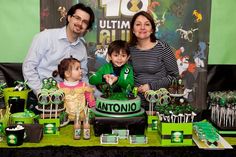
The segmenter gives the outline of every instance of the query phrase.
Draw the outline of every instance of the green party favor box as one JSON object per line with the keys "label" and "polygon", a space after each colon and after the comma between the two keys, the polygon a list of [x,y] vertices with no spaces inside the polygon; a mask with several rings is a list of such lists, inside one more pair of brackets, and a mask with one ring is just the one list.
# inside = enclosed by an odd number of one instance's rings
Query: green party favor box
{"label": "green party favor box", "polygon": [[172,123],[160,122],[160,121],[158,118],[157,124],[158,140],[159,140],[161,145],[164,146],[191,146],[192,144],[192,128],[193,124],[191,123]]}

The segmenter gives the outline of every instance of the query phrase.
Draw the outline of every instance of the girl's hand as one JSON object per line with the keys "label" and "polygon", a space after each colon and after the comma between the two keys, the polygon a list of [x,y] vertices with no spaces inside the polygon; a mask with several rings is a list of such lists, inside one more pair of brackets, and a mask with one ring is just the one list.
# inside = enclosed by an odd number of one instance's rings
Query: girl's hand
{"label": "girl's hand", "polygon": [[140,85],[138,88],[138,92],[140,93],[144,93],[149,90],[150,90],[149,84],[143,84],[145,85]]}

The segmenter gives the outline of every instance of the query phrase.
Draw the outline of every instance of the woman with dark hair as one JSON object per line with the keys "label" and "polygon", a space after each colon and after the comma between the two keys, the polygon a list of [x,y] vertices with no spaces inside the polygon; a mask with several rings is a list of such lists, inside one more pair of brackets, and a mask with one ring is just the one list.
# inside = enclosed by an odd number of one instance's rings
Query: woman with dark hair
{"label": "woman with dark hair", "polygon": [[[33,41],[26,57],[23,63],[23,71],[24,79],[27,80],[29,86],[33,91],[36,96],[38,94],[42,86],[42,80],[45,78],[51,77],[52,71],[56,68],[60,61],[71,56],[77,59],[81,62],[81,68],[83,72],[83,80],[88,82],[87,73],[88,69],[87,64],[87,51],[85,46],[83,37],[87,31],[91,29],[94,22],[94,14],[91,8],[81,3],[78,3],[70,8],[67,14],[66,22],[67,20],[66,26],[60,28],[52,29],[48,29],[41,32],[34,37]],[[64,80],[58,77],[55,79],[59,82]]]}
{"label": "woman with dark hair", "polygon": [[144,11],[140,11],[133,16],[131,23],[130,44],[131,62],[133,66],[134,72],[134,76],[135,86],[138,87],[139,96],[141,97],[143,107],[148,111],[148,103],[144,97],[144,93],[149,90],[157,90],[160,88],[167,88],[171,84],[172,80],[177,78],[179,75],[178,68],[174,54],[171,49],[169,45],[165,42],[160,40],[155,37],[155,24],[153,19],[151,15]]}

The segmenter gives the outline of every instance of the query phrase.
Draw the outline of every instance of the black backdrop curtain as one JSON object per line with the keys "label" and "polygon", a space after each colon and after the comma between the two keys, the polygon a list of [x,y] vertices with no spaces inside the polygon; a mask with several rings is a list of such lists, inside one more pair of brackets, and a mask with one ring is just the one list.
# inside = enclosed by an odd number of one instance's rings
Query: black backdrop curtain
{"label": "black backdrop curtain", "polygon": [[[235,90],[236,88],[236,65],[208,65],[207,68],[207,91],[220,91]],[[12,87],[16,84],[13,83],[18,80],[23,80],[22,69],[22,63],[0,63],[0,80],[2,80],[6,82],[8,86],[8,87]]]}

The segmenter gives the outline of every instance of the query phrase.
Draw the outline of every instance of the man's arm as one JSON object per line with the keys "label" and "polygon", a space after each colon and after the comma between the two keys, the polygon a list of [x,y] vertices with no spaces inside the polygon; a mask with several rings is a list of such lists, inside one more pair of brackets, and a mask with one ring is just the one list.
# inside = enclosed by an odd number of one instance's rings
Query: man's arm
{"label": "man's arm", "polygon": [[25,59],[23,63],[22,68],[24,79],[28,82],[28,86],[33,90],[34,94],[36,94],[36,96],[41,88],[41,83],[39,74],[37,68],[43,55],[44,54],[45,54],[46,47],[46,43],[47,43],[46,39],[43,39],[43,36],[39,34],[35,36],[32,42],[31,46]]}

